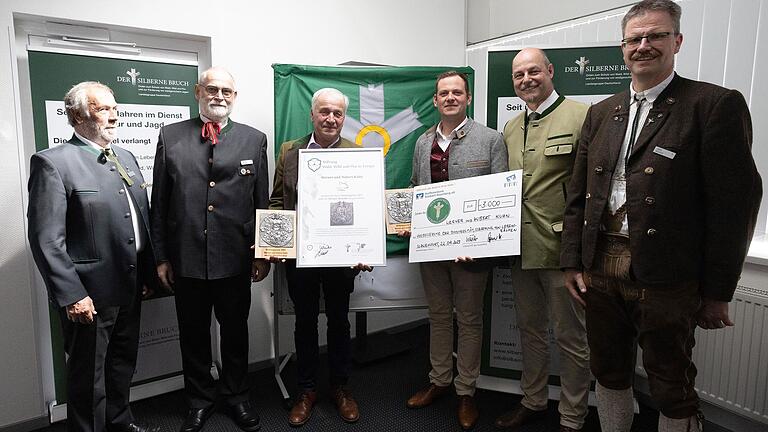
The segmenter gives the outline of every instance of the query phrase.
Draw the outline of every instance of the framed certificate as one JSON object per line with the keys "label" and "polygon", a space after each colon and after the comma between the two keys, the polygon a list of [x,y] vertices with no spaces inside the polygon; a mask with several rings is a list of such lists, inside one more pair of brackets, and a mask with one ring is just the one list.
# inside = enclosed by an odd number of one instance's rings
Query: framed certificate
{"label": "framed certificate", "polygon": [[522,170],[511,171],[419,186],[414,188],[413,212],[409,254],[409,262],[420,262],[452,260],[459,256],[468,256],[474,258],[515,255],[520,255],[520,229],[521,215],[520,198],[522,190]]}
{"label": "framed certificate", "polygon": [[296,258],[296,212],[292,210],[272,210],[256,209],[255,246],[255,258],[262,258],[275,257],[282,258]]}
{"label": "framed certificate", "polygon": [[340,148],[336,149],[304,149],[299,151],[298,171],[297,232],[297,267],[347,267],[362,263],[373,266],[386,266],[386,258],[383,151],[379,148]]}
{"label": "framed certificate", "polygon": [[406,189],[390,189],[385,191],[386,209],[386,214],[387,234],[395,234],[399,231],[410,231],[411,227],[411,217],[412,209],[413,189],[408,188]]}

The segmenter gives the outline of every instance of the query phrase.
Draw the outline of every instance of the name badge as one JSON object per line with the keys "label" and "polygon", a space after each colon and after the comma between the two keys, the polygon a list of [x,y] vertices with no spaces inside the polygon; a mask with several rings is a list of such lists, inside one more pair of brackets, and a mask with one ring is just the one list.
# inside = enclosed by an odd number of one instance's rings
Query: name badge
{"label": "name badge", "polygon": [[667,149],[656,146],[652,152],[659,155],[673,160],[676,155],[676,153]]}
{"label": "name badge", "polygon": [[241,160],[240,163],[241,166],[250,165],[254,164],[252,163],[254,162],[250,159],[245,159],[247,160]]}

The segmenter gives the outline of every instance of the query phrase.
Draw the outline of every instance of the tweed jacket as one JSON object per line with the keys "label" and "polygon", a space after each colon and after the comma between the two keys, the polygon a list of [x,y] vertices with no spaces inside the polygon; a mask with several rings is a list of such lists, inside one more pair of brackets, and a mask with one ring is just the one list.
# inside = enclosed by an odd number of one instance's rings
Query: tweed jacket
{"label": "tweed jacket", "polygon": [[144,181],[135,158],[130,152],[115,145],[110,146],[134,182],[130,187],[123,181],[113,163],[74,136],[67,143],[38,152],[31,157],[31,169],[29,183],[28,236],[35,261],[47,288],[51,302],[58,307],[64,307],[90,296],[97,310],[101,307],[129,305],[139,294],[139,283],[152,287],[156,286],[155,267],[151,242],[147,234],[142,253],[137,254],[133,227],[127,195],[133,198],[140,228],[149,234],[149,208]]}
{"label": "tweed jacket", "polygon": [[[452,140],[450,146],[448,176],[449,180],[453,180],[508,171],[508,158],[507,149],[501,136],[498,132],[476,122],[469,118],[467,123],[457,131],[457,137]],[[430,160],[431,149],[435,138],[437,124],[429,129],[417,139],[414,152],[411,182],[411,186],[417,186],[432,183]]]}
{"label": "tweed jacket", "polygon": [[176,276],[210,280],[231,277],[250,271],[253,254],[255,209],[268,207],[268,171],[266,151],[267,143],[265,134],[251,127],[229,120],[219,135],[219,141],[215,146],[201,137],[202,122],[200,117],[161,127],[154,164],[151,221],[157,261],[169,261]]}
{"label": "tweed jacket", "polygon": [[[641,282],[652,285],[698,280],[702,297],[722,301],[731,301],[752,235],[762,194],[762,184],[751,153],[752,136],[751,117],[743,96],[737,91],[676,76],[655,101],[627,162],[627,212],[633,275]],[[628,123],[629,92],[625,91],[591,107],[585,119],[567,198],[561,256],[561,267],[590,269],[593,264],[600,220],[610,196],[611,180]]]}
{"label": "tweed jacket", "polygon": [[560,96],[538,119],[526,123],[526,112],[521,113],[506,124],[504,131],[504,137],[509,154],[509,170],[523,169],[522,201],[521,256],[522,269],[559,269],[560,242],[567,184],[570,178],[582,125],[589,106]]}
{"label": "tweed jacket", "polygon": [[[306,149],[312,136],[311,134],[301,138],[283,143],[280,148],[280,152],[276,164],[272,191],[269,202],[269,209],[286,210],[295,210],[297,199],[298,169],[298,158],[300,149]],[[341,138],[337,148],[357,148],[359,146],[343,138]]]}

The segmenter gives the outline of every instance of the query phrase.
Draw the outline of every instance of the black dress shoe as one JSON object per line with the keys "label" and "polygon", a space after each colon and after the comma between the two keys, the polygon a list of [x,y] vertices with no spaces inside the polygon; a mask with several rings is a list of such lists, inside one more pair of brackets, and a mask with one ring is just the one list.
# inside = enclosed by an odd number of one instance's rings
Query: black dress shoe
{"label": "black dress shoe", "polygon": [[212,404],[210,407],[195,409],[190,409],[185,420],[180,429],[180,432],[199,432],[203,427],[208,418],[213,414],[215,408]]}
{"label": "black dress shoe", "polygon": [[231,406],[232,413],[232,417],[236,424],[243,430],[247,432],[252,432],[260,429],[260,420],[258,415],[255,410],[250,406],[250,401],[247,400]]}
{"label": "black dress shoe", "polygon": [[160,432],[160,426],[143,426],[132,422],[128,424],[114,428],[115,432]]}

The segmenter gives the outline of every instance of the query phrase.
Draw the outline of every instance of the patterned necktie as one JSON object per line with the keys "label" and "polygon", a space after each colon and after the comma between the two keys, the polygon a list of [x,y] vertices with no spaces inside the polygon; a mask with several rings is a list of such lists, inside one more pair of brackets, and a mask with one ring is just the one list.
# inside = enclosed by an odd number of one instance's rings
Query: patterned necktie
{"label": "patterned necktie", "polygon": [[108,147],[103,150],[106,159],[115,164],[119,173],[123,180],[127,183],[129,187],[133,185],[133,181],[130,177],[125,169],[119,161],[116,155],[112,149]]}
{"label": "patterned necktie", "polygon": [[219,123],[213,122],[205,122],[202,128],[201,135],[206,140],[210,139],[212,145],[216,145],[219,141],[218,136],[221,130]]}

